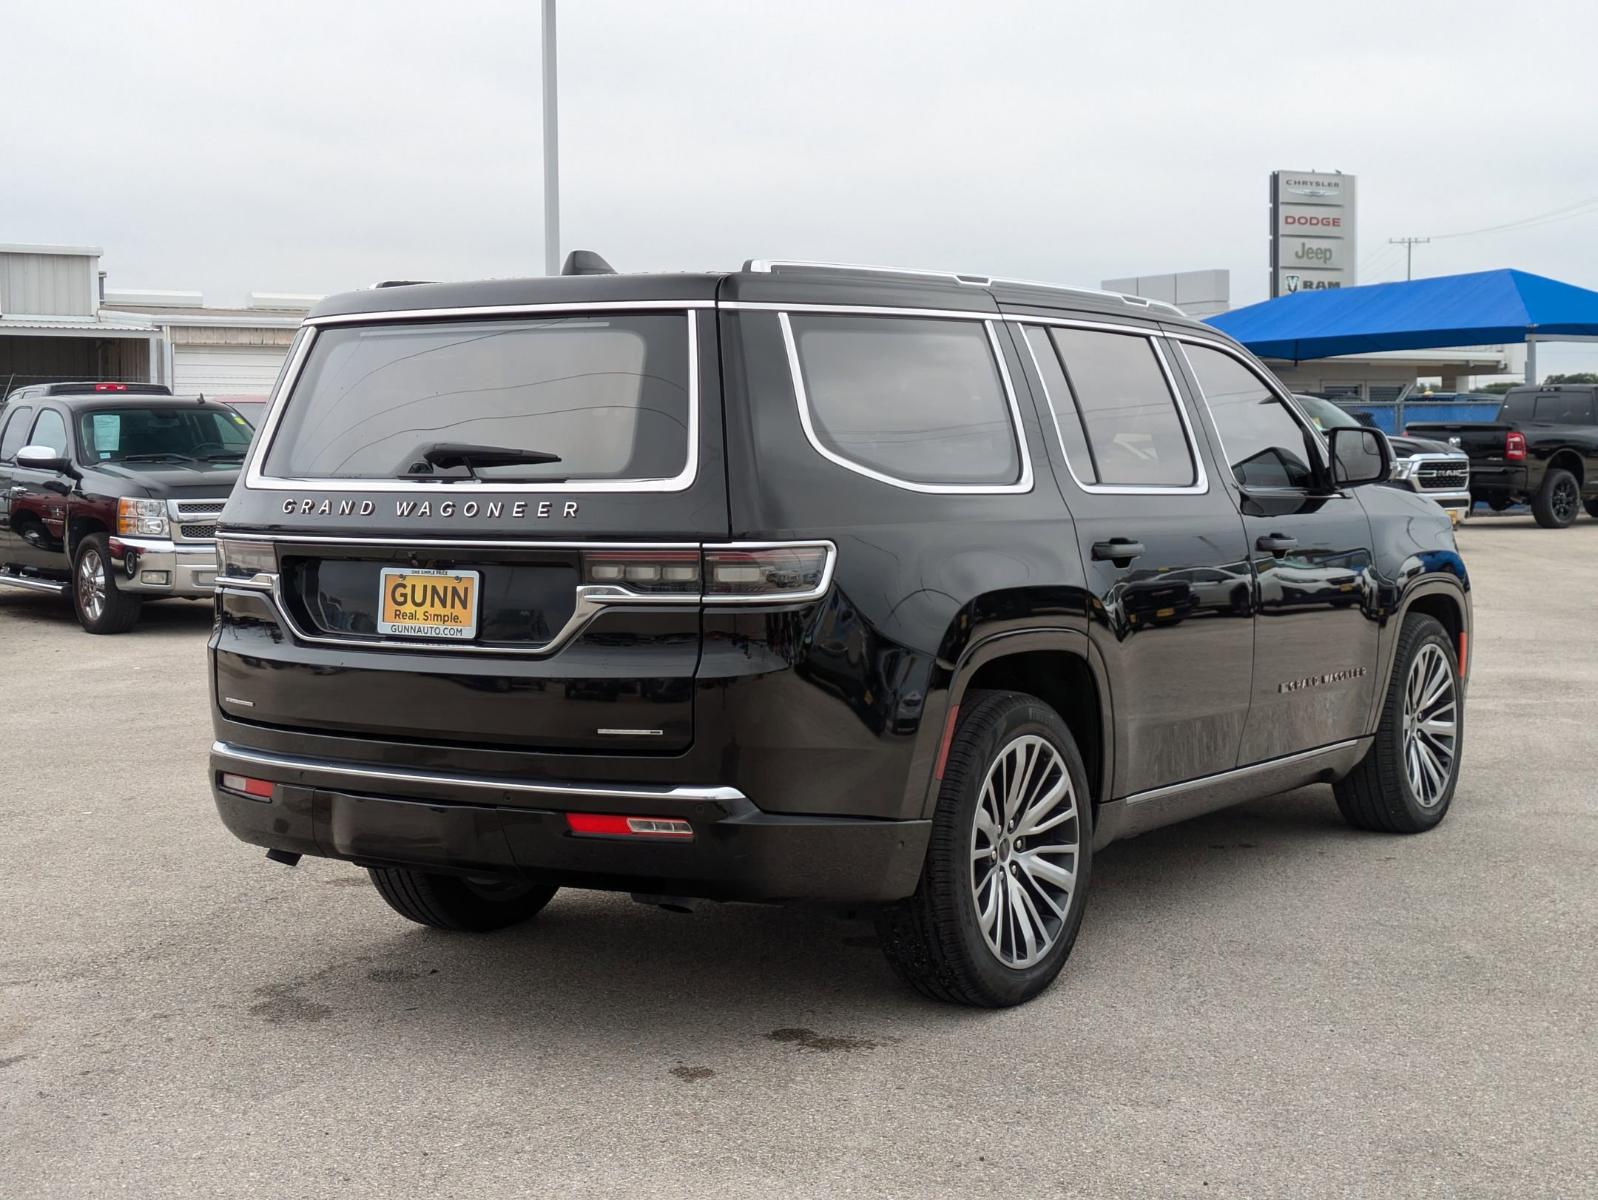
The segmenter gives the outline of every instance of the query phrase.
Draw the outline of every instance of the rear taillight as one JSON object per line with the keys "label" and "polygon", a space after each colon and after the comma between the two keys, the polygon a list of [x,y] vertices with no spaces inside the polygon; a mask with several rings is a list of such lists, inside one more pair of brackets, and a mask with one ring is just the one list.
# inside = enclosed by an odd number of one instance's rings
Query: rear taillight
{"label": "rear taillight", "polygon": [[830,583],[833,551],[831,544],[748,544],[703,547],[703,551],[685,548],[587,549],[582,554],[582,576],[585,584],[620,589],[640,595],[698,597],[708,600],[774,600],[818,598]]}
{"label": "rear taillight", "polygon": [[692,840],[693,832],[689,822],[681,818],[641,817],[612,814],[566,813],[568,829],[575,835],[594,837],[614,837],[679,840]]}
{"label": "rear taillight", "polygon": [[1504,458],[1509,461],[1523,461],[1526,457],[1526,442],[1523,434],[1516,431],[1506,432]]}
{"label": "rear taillight", "polygon": [[784,598],[817,595],[826,587],[831,548],[824,545],[766,546],[705,548],[706,597]]}
{"label": "rear taillight", "polygon": [[697,595],[701,589],[701,569],[700,552],[696,549],[585,551],[583,555],[583,578],[586,583],[613,586],[640,593]]}

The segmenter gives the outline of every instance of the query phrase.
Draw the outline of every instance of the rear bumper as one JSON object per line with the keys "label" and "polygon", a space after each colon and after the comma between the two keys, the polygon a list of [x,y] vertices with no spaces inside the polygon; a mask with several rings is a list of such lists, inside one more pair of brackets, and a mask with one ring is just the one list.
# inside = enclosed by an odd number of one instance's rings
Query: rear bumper
{"label": "rear bumper", "polygon": [[[376,865],[395,865],[459,873],[516,873],[567,886],[736,900],[880,903],[904,898],[915,889],[930,834],[930,822],[770,814],[760,810],[735,788],[557,782],[374,767],[274,753],[217,742],[210,755],[212,794],[223,822],[240,840],[265,847]],[[684,818],[693,828],[693,838],[665,840],[575,836],[567,828],[567,811]],[[219,786],[223,771],[273,782],[273,796],[259,799]]]}
{"label": "rear bumper", "polygon": [[1528,471],[1524,465],[1505,465],[1479,464],[1473,461],[1471,468],[1470,489],[1474,496],[1481,497],[1497,493],[1525,494],[1528,486]]}

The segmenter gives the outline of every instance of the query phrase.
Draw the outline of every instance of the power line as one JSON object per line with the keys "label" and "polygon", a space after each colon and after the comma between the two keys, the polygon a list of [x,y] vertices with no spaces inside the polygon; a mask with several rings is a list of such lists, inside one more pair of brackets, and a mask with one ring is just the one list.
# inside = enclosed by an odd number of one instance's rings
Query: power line
{"label": "power line", "polygon": [[1405,247],[1406,274],[1406,280],[1412,280],[1412,262],[1413,246],[1417,244],[1427,244],[1432,240],[1428,237],[1403,237],[1388,239],[1389,243],[1395,245],[1401,245]]}
{"label": "power line", "polygon": [[1549,223],[1585,215],[1590,211],[1598,211],[1598,197],[1593,197],[1540,214],[1496,225],[1452,233],[1431,235],[1437,240],[1461,238],[1525,227],[1536,224]]}

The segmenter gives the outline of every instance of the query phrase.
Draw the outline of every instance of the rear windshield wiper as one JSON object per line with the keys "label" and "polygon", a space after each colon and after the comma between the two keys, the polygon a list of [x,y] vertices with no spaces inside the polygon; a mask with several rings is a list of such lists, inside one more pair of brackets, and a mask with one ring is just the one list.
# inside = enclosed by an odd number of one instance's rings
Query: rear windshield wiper
{"label": "rear windshield wiper", "polygon": [[451,443],[436,443],[419,448],[415,453],[417,458],[401,476],[407,478],[430,477],[434,468],[464,467],[470,478],[477,478],[477,468],[485,467],[557,463],[563,461],[560,455],[538,450]]}

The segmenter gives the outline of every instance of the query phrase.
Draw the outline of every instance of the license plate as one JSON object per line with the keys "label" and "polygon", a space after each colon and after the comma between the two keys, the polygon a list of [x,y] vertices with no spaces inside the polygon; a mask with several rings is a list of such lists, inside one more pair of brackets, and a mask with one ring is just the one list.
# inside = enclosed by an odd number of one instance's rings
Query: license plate
{"label": "license plate", "polygon": [[388,635],[468,641],[476,635],[479,573],[474,571],[446,571],[414,569],[382,568],[378,632]]}

